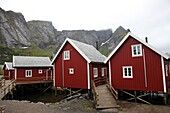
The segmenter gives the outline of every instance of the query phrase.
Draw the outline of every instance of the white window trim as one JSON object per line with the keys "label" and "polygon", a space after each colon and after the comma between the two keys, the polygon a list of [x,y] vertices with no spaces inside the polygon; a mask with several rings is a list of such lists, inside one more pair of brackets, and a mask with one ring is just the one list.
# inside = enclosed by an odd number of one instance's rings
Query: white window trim
{"label": "white window trim", "polygon": [[[136,45],[131,45],[132,58],[133,57],[137,57],[142,56],[142,44],[134,44]],[[137,54],[135,56],[134,52],[134,48],[133,50],[134,46],[136,48],[136,52]],[[138,54],[138,48],[137,50],[138,45],[140,48],[140,54]]]}
{"label": "white window trim", "polygon": [[[93,68],[93,72],[94,78],[98,77],[98,68]],[[96,72],[97,73],[94,72],[95,70]]]}
{"label": "white window trim", "polygon": [[[133,78],[133,71],[132,66],[124,66],[122,67],[123,71],[123,78]],[[125,68],[130,68],[131,70],[131,76],[125,76],[125,70],[124,72]]]}
{"label": "white window trim", "polygon": [[[66,50],[65,52],[64,50],[64,60],[70,60],[70,50]],[[66,56],[67,53],[67,58]]]}
{"label": "white window trim", "polygon": [[[32,77],[32,70],[25,70],[25,77]],[[30,75],[27,75],[27,72],[30,72]]]}
{"label": "white window trim", "polygon": [[39,69],[38,72],[40,74],[42,74],[42,69]]}
{"label": "white window trim", "polygon": [[107,72],[107,68],[102,68],[102,69],[101,73],[102,71],[101,75],[102,77],[105,76],[105,69]]}
{"label": "white window trim", "polygon": [[74,74],[74,68],[69,68],[69,74]]}

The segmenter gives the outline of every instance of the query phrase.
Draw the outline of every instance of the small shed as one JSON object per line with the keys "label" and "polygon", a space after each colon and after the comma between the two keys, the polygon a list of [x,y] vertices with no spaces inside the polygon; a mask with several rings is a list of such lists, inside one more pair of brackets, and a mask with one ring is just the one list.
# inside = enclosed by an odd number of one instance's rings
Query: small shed
{"label": "small shed", "polygon": [[94,46],[83,43],[72,39],[66,38],[62,45],[53,59],[52,62],[54,69],[54,86],[57,87],[77,88],[86,89],[90,89],[91,87],[91,81],[95,81],[97,84],[97,80],[98,81],[105,78],[107,75],[107,65],[105,64],[104,63],[106,57],[99,52]]}
{"label": "small shed", "polygon": [[108,57],[105,62],[109,64],[109,79],[110,83],[115,89],[128,90],[139,91],[143,91],[158,92],[167,93],[170,86],[170,71],[169,56],[161,52],[146,42],[142,40],[130,32],[129,32],[111,53]]}
{"label": "small shed", "polygon": [[14,69],[12,65],[12,62],[5,62],[3,67],[4,73],[4,77],[7,81],[8,80],[14,79]]}
{"label": "small shed", "polygon": [[30,82],[30,83],[35,82],[45,81],[52,80],[53,75],[52,71],[52,67],[51,62],[49,58],[50,57],[43,57],[27,56],[13,56],[13,67],[15,72],[14,77],[17,82],[27,83]]}

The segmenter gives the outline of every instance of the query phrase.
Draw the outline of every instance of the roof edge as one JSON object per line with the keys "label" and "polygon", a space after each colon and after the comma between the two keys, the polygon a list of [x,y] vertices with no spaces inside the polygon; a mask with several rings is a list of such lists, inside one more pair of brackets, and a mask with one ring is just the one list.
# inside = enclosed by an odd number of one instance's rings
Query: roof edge
{"label": "roof edge", "polygon": [[52,64],[53,64],[60,52],[66,43],[67,42],[68,42],[79,52],[88,63],[92,62],[91,61],[78,47],[72,42],[72,40],[67,37],[63,43],[54,57],[51,63]]}
{"label": "roof edge", "polygon": [[170,57],[168,56],[164,53],[156,49],[156,48],[142,40],[142,39],[139,38],[135,35],[130,32],[128,33],[127,34],[123,39],[117,46],[109,55],[104,62],[105,63],[107,63],[113,55],[120,47],[127,39],[128,38],[130,37],[128,36],[132,36],[132,37],[140,42],[149,48],[154,51],[158,54],[162,56],[166,59],[168,59],[166,60],[170,59]]}

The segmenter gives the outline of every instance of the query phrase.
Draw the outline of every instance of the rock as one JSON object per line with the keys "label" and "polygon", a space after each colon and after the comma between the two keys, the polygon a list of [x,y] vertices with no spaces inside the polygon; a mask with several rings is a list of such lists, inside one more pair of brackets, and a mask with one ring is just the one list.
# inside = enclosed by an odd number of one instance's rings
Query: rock
{"label": "rock", "polygon": [[24,17],[21,13],[16,13],[12,11],[4,11],[4,10],[0,8],[0,44],[7,45],[5,46],[12,47],[16,47],[29,46],[31,43],[29,41],[31,37],[31,34]]}
{"label": "rock", "polygon": [[98,31],[94,30],[69,30],[57,31],[57,30],[50,21],[45,21],[35,20],[26,22],[25,18],[24,17],[21,13],[17,13],[12,11],[6,11],[1,8],[0,9],[0,45],[7,46],[5,47],[26,48],[31,46],[35,46],[43,49],[47,49],[51,47],[56,48],[53,52],[56,53],[64,41],[67,37],[92,45],[96,48],[96,42],[98,42],[98,47],[100,51],[101,52],[106,55],[108,55],[113,48],[118,44],[125,35],[127,32],[124,28],[120,26],[121,27],[117,28],[115,32],[113,33],[111,29],[101,30]]}

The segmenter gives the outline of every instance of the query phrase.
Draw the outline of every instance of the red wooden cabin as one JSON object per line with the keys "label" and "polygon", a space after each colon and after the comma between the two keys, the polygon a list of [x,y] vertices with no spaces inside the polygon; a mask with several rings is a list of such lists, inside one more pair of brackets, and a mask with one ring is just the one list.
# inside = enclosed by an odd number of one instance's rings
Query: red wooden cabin
{"label": "red wooden cabin", "polygon": [[49,58],[50,57],[41,57],[25,56],[13,56],[13,67],[15,71],[15,80],[19,83],[37,83],[39,82],[52,80],[52,67],[51,62]]}
{"label": "red wooden cabin", "polygon": [[111,85],[116,89],[126,90],[147,91],[158,92],[167,93],[168,91],[168,87],[170,87],[170,64],[168,63],[169,58],[170,57],[165,54],[159,51],[144,41],[140,39],[136,36],[129,32],[122,40],[118,45],[111,53],[108,57],[105,62],[109,64],[109,80]]}
{"label": "red wooden cabin", "polygon": [[8,80],[14,79],[14,69],[12,65],[12,62],[5,62],[3,67],[4,73],[4,77],[7,81]]}
{"label": "red wooden cabin", "polygon": [[98,79],[106,77],[107,70],[107,66],[104,64],[105,56],[104,56],[95,48],[91,45],[90,45],[77,41],[67,38],[62,45],[55,56],[52,61],[53,67],[54,65],[54,85],[55,87],[59,87],[76,88],[89,89],[91,88],[90,83],[91,85],[91,80],[96,80],[96,83]]}

